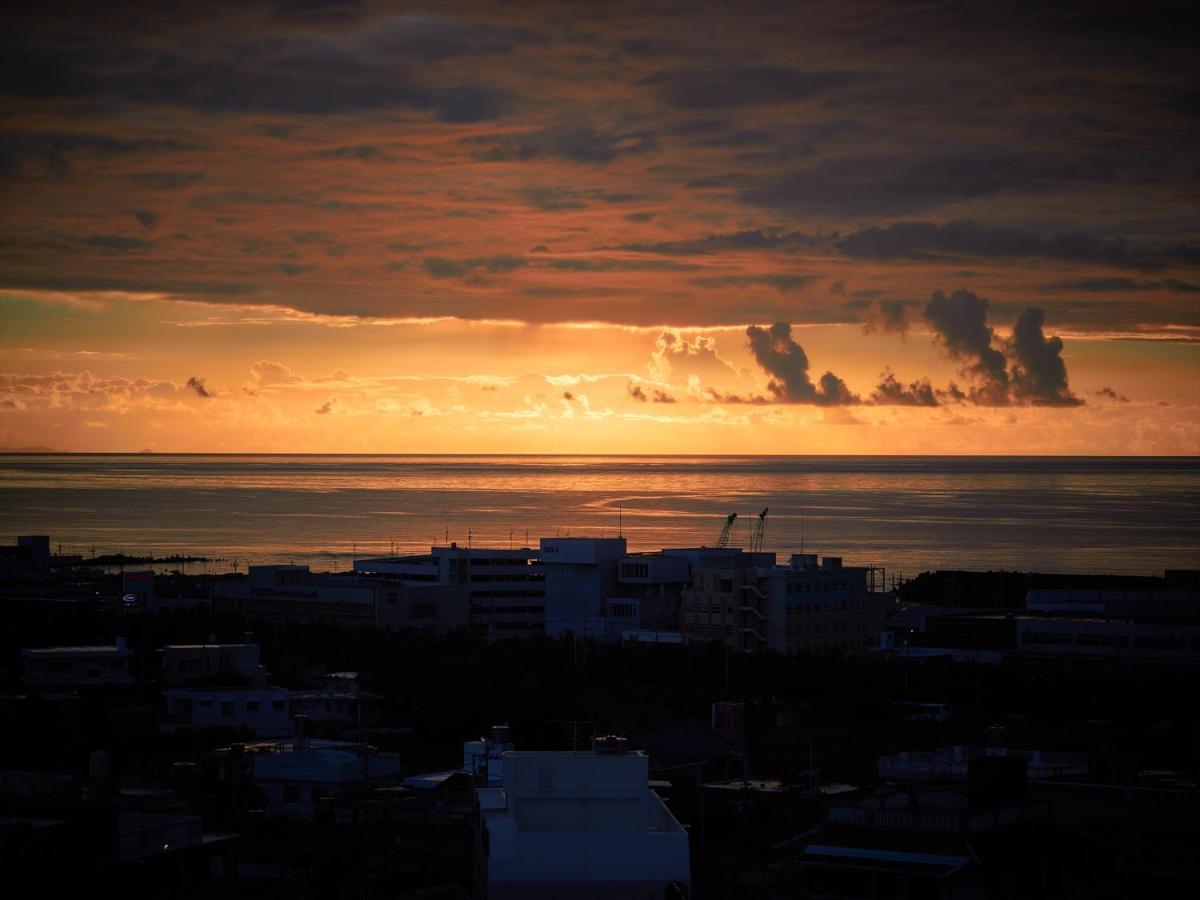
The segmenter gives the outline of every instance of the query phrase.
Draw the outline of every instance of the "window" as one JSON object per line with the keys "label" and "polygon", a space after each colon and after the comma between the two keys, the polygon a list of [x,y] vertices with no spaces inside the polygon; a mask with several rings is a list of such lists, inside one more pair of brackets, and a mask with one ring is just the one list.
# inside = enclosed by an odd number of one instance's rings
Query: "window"
{"label": "window", "polygon": [[230,701],[221,701],[221,716],[224,718],[231,718],[234,714],[234,702]]}
{"label": "window", "polygon": [[275,712],[283,712],[285,708],[285,701],[281,700],[276,700],[272,702],[272,707]]}
{"label": "window", "polygon": [[260,702],[257,700],[249,700],[246,704],[246,709],[248,713],[257,713],[260,708]]}

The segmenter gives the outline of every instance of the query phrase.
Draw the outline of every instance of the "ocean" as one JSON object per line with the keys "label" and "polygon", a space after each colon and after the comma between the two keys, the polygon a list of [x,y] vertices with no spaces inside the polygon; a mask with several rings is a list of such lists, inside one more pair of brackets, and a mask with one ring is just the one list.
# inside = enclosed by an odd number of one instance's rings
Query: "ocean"
{"label": "ocean", "polygon": [[523,456],[0,455],[0,542],[12,543],[19,534],[48,534],[61,552],[207,556],[209,571],[272,562],[306,563],[319,570],[348,568],[352,556],[418,552],[449,541],[478,546],[524,546],[544,536],[626,536],[631,551],[715,543],[728,512],[739,513],[731,544],[749,546],[751,522],[767,507],[764,548],[786,555],[802,551],[843,557],[845,564],[882,566],[890,576],[943,568],[1143,574],[1160,574],[1167,568],[1200,568],[1200,458]]}

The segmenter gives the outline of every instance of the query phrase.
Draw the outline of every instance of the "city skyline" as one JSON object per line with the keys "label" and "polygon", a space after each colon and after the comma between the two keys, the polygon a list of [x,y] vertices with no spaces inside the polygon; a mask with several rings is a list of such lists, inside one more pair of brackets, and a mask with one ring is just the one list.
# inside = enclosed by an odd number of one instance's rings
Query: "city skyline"
{"label": "city skyline", "polygon": [[1012,14],[929,5],[416,4],[286,3],[249,9],[39,7],[15,21],[0,82],[6,123],[0,146],[0,445],[65,451],[1022,454],[1196,454],[1200,449],[1200,248],[1197,232],[1196,65],[1180,7],[1083,6]]}

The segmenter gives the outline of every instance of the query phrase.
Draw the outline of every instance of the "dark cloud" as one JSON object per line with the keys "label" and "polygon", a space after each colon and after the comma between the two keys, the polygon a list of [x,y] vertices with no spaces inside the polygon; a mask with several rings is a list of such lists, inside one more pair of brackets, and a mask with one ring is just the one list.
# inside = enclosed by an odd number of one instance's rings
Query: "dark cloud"
{"label": "dark cloud", "polygon": [[845,284],[843,280],[837,280],[832,283],[829,290],[831,294],[838,296],[845,296],[846,294]]}
{"label": "dark cloud", "polygon": [[332,414],[338,403],[337,398],[330,398],[330,399],[321,404],[318,408],[314,410],[314,414],[319,415],[327,415]]}
{"label": "dark cloud", "polygon": [[114,234],[96,234],[83,237],[72,237],[68,240],[88,248],[115,253],[127,253],[141,251],[151,246],[149,241],[136,237]]}
{"label": "dark cloud", "polygon": [[984,405],[1006,405],[1008,401],[1009,383],[1005,354],[992,346],[995,331],[986,323],[989,301],[961,288],[948,297],[940,291],[934,293],[924,308],[924,316],[950,357],[964,363],[964,373],[977,382],[970,392],[971,401]]}
{"label": "dark cloud", "polygon": [[149,155],[196,149],[196,145],[188,142],[155,137],[119,137],[102,133],[80,132],[23,132],[12,130],[0,135],[0,178],[9,176],[61,178],[71,172],[74,164],[80,158],[98,158],[135,155]]}
{"label": "dark cloud", "polygon": [[136,173],[130,176],[131,180],[138,184],[155,190],[166,191],[178,190],[204,182],[207,177],[204,172],[194,171],[151,171]]}
{"label": "dark cloud", "polygon": [[910,305],[898,300],[879,300],[866,307],[866,311],[863,316],[863,329],[866,334],[876,332],[906,335],[911,323]]}
{"label": "dark cloud", "polygon": [[691,111],[744,108],[763,105],[800,102],[843,86],[852,80],[850,73],[839,71],[808,71],[784,66],[758,65],[719,70],[709,69],[685,70],[661,74],[643,82],[652,86],[662,101],[674,108]]}
{"label": "dark cloud", "polygon": [[652,389],[651,393],[647,394],[645,390],[639,385],[629,381],[627,384],[627,393],[633,399],[639,402],[648,402],[669,404],[677,402],[675,397],[660,389]]}
{"label": "dark cloud", "polygon": [[1041,308],[1031,307],[1020,313],[1007,346],[1013,359],[1011,374],[1012,396],[1016,402],[1056,406],[1076,406],[1083,402],[1069,390],[1066,367],[1061,356],[1063,345],[1059,337],[1046,338],[1043,330],[1045,315]]}
{"label": "dark cloud", "polygon": [[457,259],[438,257],[429,257],[422,262],[427,273],[436,278],[460,278],[480,271],[490,274],[506,274],[527,265],[527,261],[521,258],[508,255],[495,255],[497,256]]}
{"label": "dark cloud", "polygon": [[642,154],[657,149],[654,133],[647,131],[599,130],[585,124],[572,123],[554,125],[539,130],[520,133],[473,136],[466,141],[476,147],[472,155],[477,159],[488,162],[530,161],[545,158],[561,158],[575,163],[600,165],[611,162],[621,155]]}
{"label": "dark cloud", "polygon": [[575,395],[569,391],[564,391],[561,398],[567,401],[572,401],[575,399]]}
{"label": "dark cloud", "polygon": [[157,224],[159,220],[158,214],[151,211],[140,209],[135,209],[130,212],[142,226],[147,229],[153,229]]}
{"label": "dark cloud", "polygon": [[214,398],[214,393],[209,390],[206,386],[204,379],[194,376],[190,376],[186,382],[186,386],[195,392],[199,396],[206,399]]}
{"label": "dark cloud", "polygon": [[1101,397],[1119,402],[1125,403],[1129,402],[1129,398],[1120,393],[1108,386],[1104,386],[1094,392],[1095,396]]}
{"label": "dark cloud", "polygon": [[752,251],[796,249],[818,245],[822,239],[799,232],[778,234],[755,229],[721,234],[712,234],[705,237],[649,244],[635,243],[621,245],[617,249],[634,252],[655,253],[666,255],[702,255],[736,251]]}
{"label": "dark cloud", "polygon": [[791,172],[767,174],[738,194],[741,202],[796,214],[857,215],[905,215],[959,201],[991,197],[1004,193],[1061,191],[1066,186],[1082,183],[1110,183],[1114,177],[1110,164],[1078,156],[1059,158],[1038,153],[984,149],[923,157],[842,155]]}
{"label": "dark cloud", "polygon": [[922,406],[931,407],[939,405],[937,394],[927,378],[918,379],[906,385],[900,382],[889,368],[880,375],[880,381],[870,397],[870,402],[877,405],[910,406]]}
{"label": "dark cloud", "polygon": [[347,159],[365,162],[378,162],[387,161],[391,158],[378,146],[370,144],[359,144],[357,145],[329,148],[317,151],[315,155],[319,158],[334,159]]}
{"label": "dark cloud", "polygon": [[948,258],[1048,259],[1127,268],[1155,268],[1174,262],[1200,262],[1200,245],[1136,246],[1120,239],[1102,239],[1082,232],[1064,233],[1047,236],[1016,228],[981,226],[971,221],[955,221],[944,224],[925,222],[903,222],[884,227],[870,227],[853,233],[838,241],[837,249],[851,258],[878,260],[906,259],[927,261]]}
{"label": "dark cloud", "polygon": [[750,325],[746,332],[751,350],[756,360],[769,377],[768,389],[775,400],[790,403],[805,403],[825,406],[846,405],[860,402],[859,398],[851,392],[842,380],[831,372],[825,372],[815,385],[809,374],[809,361],[804,349],[791,338],[792,326],[785,322],[777,322],[768,329]]}
{"label": "dark cloud", "polygon": [[695,279],[693,283],[706,288],[721,288],[730,287],[743,288],[760,285],[768,286],[782,293],[792,293],[800,291],[822,280],[823,276],[815,275],[785,274],[766,274],[768,275],[729,276]]}

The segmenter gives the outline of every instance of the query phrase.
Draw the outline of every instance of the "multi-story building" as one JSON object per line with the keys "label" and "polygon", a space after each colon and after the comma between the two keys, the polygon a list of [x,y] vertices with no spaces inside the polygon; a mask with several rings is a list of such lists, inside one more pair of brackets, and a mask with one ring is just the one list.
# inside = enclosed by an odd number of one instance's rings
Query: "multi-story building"
{"label": "multi-story building", "polygon": [[737,650],[770,649],[780,653],[860,653],[876,645],[885,620],[882,598],[868,590],[868,569],[844,567],[840,558],[826,557],[818,563],[816,555],[793,555],[787,566],[775,565],[774,554],[746,553],[734,550],[718,554],[714,551],[693,568],[690,585],[683,591],[684,630],[695,640],[720,641]]}
{"label": "multi-story building", "polygon": [[69,646],[22,649],[23,682],[31,688],[45,690],[127,686],[133,683],[131,665],[134,653],[126,645],[125,638],[118,637],[114,645],[94,646]]}
{"label": "multi-story building", "polygon": [[[338,625],[350,628],[417,629],[444,632],[461,627],[467,623],[468,603],[467,590],[456,583],[439,583],[422,569],[411,579],[388,570],[389,560],[360,560],[355,564],[361,566],[354,575],[312,573],[307,566],[292,565],[252,566],[246,579],[217,581],[212,588],[212,609],[214,614],[252,619]],[[382,571],[373,572],[376,562]]]}
{"label": "multi-story building", "polygon": [[382,618],[389,622],[388,597],[395,590],[400,598],[410,597],[410,614],[418,603],[426,612],[438,614],[446,626],[456,620],[491,640],[537,636],[545,633],[546,595],[543,569],[536,550],[529,548],[506,549],[461,547],[454,543],[447,547],[432,547],[428,555],[354,560],[355,573],[371,576],[383,585]]}
{"label": "multi-story building", "polygon": [[659,638],[665,635],[679,635],[682,621],[682,591],[689,581],[690,564],[688,558],[663,551],[658,553],[629,554],[619,559],[615,593],[606,599],[604,610],[606,640],[618,640],[627,636]]}
{"label": "multi-story building", "polygon": [[572,633],[579,637],[604,640],[610,632],[605,614],[607,598],[618,593],[618,562],[627,555],[625,538],[603,538],[558,537],[540,539],[541,560],[545,574],[546,602],[546,635],[559,636]]}
{"label": "multi-story building", "polygon": [[478,789],[477,851],[480,895],[488,900],[511,898],[608,897],[687,897],[691,882],[688,834],[649,786],[648,757],[639,752],[625,752],[622,739],[598,739],[595,752],[504,752],[500,785]]}
{"label": "multi-story building", "polygon": [[181,728],[203,729],[212,728],[246,730],[263,737],[289,735],[294,729],[290,707],[290,692],[284,688],[266,685],[255,687],[187,687],[171,688],[165,691],[167,713],[162,730],[171,731]]}

